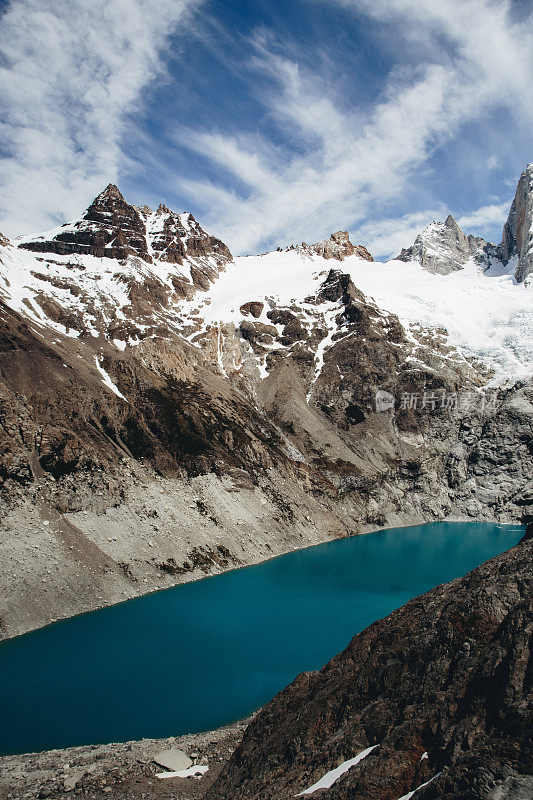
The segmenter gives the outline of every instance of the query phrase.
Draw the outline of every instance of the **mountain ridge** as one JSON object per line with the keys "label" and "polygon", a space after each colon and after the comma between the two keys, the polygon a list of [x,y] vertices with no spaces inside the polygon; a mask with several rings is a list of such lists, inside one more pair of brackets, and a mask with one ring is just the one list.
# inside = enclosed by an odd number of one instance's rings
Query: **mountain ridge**
{"label": "mountain ridge", "polygon": [[[520,520],[533,513],[530,441],[533,413],[530,334],[527,329],[528,292],[505,277],[489,277],[471,261],[448,277],[433,276],[417,264],[375,263],[341,231],[315,246],[235,259],[188,214],[130,206],[114,186],[105,189],[78,221],[0,249],[0,502],[3,508],[1,633],[8,637],[61,617],[337,537],[447,517]],[[480,336],[471,322],[477,297],[484,297],[484,313],[494,330]],[[386,411],[375,406],[380,391],[393,399]]]}

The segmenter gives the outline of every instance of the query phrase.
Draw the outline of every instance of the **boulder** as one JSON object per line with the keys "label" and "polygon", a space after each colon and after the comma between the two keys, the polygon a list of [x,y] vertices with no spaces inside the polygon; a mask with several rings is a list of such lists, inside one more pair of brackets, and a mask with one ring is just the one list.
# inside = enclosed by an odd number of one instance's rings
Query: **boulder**
{"label": "boulder", "polygon": [[153,761],[159,765],[167,769],[172,772],[185,770],[192,766],[192,761],[183,750],[172,748],[158,753],[153,757]]}

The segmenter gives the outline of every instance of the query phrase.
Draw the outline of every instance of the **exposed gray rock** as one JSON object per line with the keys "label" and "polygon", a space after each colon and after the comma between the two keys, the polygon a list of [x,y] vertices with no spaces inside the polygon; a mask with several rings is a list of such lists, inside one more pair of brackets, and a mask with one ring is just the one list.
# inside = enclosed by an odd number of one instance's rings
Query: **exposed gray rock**
{"label": "exposed gray rock", "polygon": [[153,760],[159,765],[172,772],[188,769],[193,763],[184,751],[174,748],[154,754]]}
{"label": "exposed gray rock", "polygon": [[417,261],[426,269],[431,272],[445,275],[462,268],[472,256],[480,264],[487,266],[499,261],[506,266],[513,257],[518,258],[514,276],[519,283],[527,279],[533,270],[533,162],[526,167],[520,178],[508,218],[503,230],[502,242],[497,246],[482,239],[471,235],[466,236],[450,214],[445,222],[433,222],[420,233],[411,247],[403,249],[397,259],[405,261]]}
{"label": "exposed gray rock", "polygon": [[518,256],[518,262],[515,273],[516,281],[523,282],[533,271],[533,163],[530,163],[521,175],[507,221],[503,230],[502,242],[498,248],[501,259],[505,265],[514,256]]}
{"label": "exposed gray rock", "polygon": [[432,222],[416,239],[414,244],[409,248],[403,248],[397,259],[404,261],[418,261],[428,272],[446,275],[462,268],[471,257],[483,249],[486,244],[482,238],[470,236],[466,236],[453,217],[449,215],[444,223],[438,222]]}

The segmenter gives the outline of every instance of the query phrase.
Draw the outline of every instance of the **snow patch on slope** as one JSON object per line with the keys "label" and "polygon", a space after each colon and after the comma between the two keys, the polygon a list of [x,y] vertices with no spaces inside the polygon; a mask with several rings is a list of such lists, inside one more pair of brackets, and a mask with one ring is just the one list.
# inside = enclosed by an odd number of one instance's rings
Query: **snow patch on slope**
{"label": "snow patch on slope", "polygon": [[127,402],[129,402],[126,397],[122,394],[114,383],[109,375],[103,368],[100,364],[97,356],[95,356],[96,367],[99,373],[102,377],[102,382],[117,396]]}
{"label": "snow patch on slope", "polygon": [[342,764],[327,773],[317,782],[307,789],[294,796],[296,797],[311,794],[320,789],[331,787],[339,777],[368,756],[378,745],[374,745],[362,751],[355,757],[342,763]]}
{"label": "snow patch on slope", "polygon": [[[278,307],[290,307],[294,302],[305,310],[304,298],[315,295],[331,268],[338,268],[350,275],[356,287],[375,301],[380,308],[397,315],[408,331],[411,326],[446,329],[448,343],[466,357],[480,358],[494,370],[493,384],[502,384],[529,377],[533,371],[533,291],[522,284],[516,284],[511,263],[505,268],[494,266],[486,272],[471,258],[463,268],[448,275],[433,274],[423,269],[419,263],[394,260],[386,263],[369,262],[354,255],[346,258],[341,264],[315,256],[302,256],[296,250],[236,258],[202,298],[196,297],[189,305],[208,327],[231,321],[237,326],[243,317],[239,309],[243,303],[254,300],[266,303],[259,321],[271,324],[266,315],[270,301],[275,300]],[[321,369],[320,361],[328,345],[326,340],[317,356],[316,368]]]}
{"label": "snow patch on slope", "polygon": [[419,790],[423,788],[429,784],[434,780],[439,777],[441,773],[438,773],[429,780],[419,786],[414,790],[406,794],[397,800],[410,800]]}

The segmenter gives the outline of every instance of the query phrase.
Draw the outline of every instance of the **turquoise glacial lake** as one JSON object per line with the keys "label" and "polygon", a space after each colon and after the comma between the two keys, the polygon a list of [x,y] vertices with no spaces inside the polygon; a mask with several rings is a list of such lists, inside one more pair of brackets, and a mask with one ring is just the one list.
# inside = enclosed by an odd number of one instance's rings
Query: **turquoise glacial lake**
{"label": "turquoise glacial lake", "polygon": [[440,523],[387,530],[300,550],[266,562],[180,586],[65,620],[0,644],[0,752],[6,754],[85,744],[169,736],[212,729],[244,717],[269,700],[301,671],[317,669],[346,646],[354,634],[430,588],[460,576],[517,543],[525,531],[522,526],[479,523]]}

